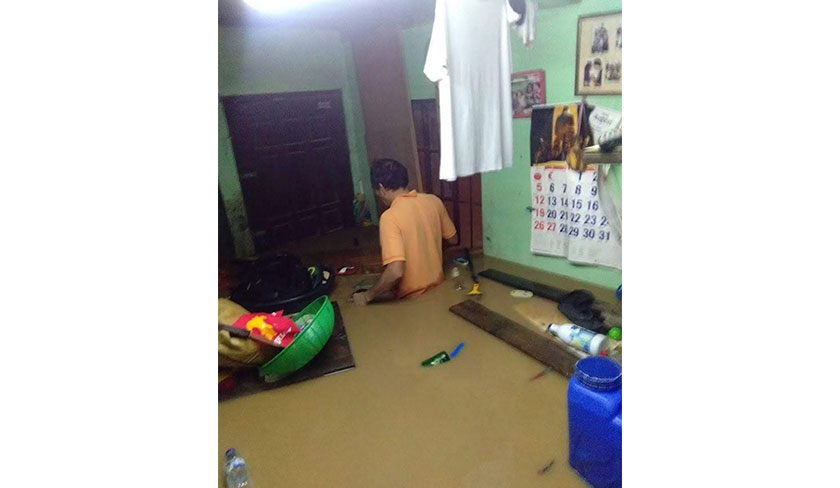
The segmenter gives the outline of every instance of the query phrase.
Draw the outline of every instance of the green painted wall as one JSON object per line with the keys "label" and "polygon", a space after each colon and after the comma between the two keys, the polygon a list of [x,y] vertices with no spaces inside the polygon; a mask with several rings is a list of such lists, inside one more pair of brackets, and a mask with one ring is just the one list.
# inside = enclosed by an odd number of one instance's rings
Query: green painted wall
{"label": "green painted wall", "polygon": [[[482,174],[484,245],[485,254],[611,288],[617,287],[621,282],[621,272],[611,268],[575,265],[563,258],[540,256],[530,253],[530,215],[525,209],[530,203],[530,170],[529,141],[530,119],[513,119],[514,152],[513,168]],[[511,41],[514,71],[545,69],[547,103],[558,103],[579,100],[574,94],[574,80],[577,20],[581,15],[620,10],[622,0],[584,0],[580,2],[554,8],[538,9],[536,19],[536,42],[528,49],[514,36]],[[411,99],[435,98],[434,85],[421,73],[431,31],[431,24],[403,30],[405,63]],[[621,110],[622,100],[620,95],[587,97],[591,103]],[[617,165],[615,177],[621,182],[621,167]]]}
{"label": "green painted wall", "polygon": [[370,210],[373,223],[378,225],[378,216],[375,195],[370,178],[370,165],[365,140],[365,127],[364,118],[354,65],[351,45],[349,40],[343,40],[343,47],[345,66],[345,82],[342,94],[351,163],[351,169],[354,185],[354,192],[358,192],[360,181],[367,202],[367,206]]}
{"label": "green painted wall", "polygon": [[423,74],[423,68],[429,43],[431,32],[431,24],[427,24],[402,30],[403,39],[404,63],[409,90],[410,99],[427,99],[436,98],[436,92],[434,83],[430,82],[427,77]]}
{"label": "green painted wall", "polygon": [[222,197],[233,241],[236,256],[241,257],[249,256],[254,254],[254,245],[249,230],[246,211],[241,189],[225,116],[221,103],[219,104],[218,176],[219,180],[219,187]]}
{"label": "green painted wall", "polygon": [[[219,27],[219,96],[232,95],[341,89],[354,188],[357,192],[361,181],[368,202],[374,202],[369,176],[369,168],[364,139],[364,126],[349,42],[342,39],[338,32],[322,30],[295,30],[272,27]],[[223,109],[219,102],[219,183],[235,242],[237,256],[253,255],[253,244],[248,227],[246,212]]]}

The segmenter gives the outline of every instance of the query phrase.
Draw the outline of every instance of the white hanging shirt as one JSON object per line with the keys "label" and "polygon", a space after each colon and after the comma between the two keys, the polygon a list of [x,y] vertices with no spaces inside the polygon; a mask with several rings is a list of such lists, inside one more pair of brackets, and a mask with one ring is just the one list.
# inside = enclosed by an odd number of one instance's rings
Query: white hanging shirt
{"label": "white hanging shirt", "polygon": [[440,167],[440,179],[451,181],[459,177],[512,167],[512,130],[511,59],[508,22],[519,18],[515,13],[510,20],[507,0],[436,0],[435,15],[430,43],[424,68],[425,76],[438,84],[441,144]]}
{"label": "white hanging shirt", "polygon": [[[535,39],[535,18],[537,7],[535,0],[525,0],[525,9],[524,18],[522,23],[514,26],[515,29],[520,38],[526,46],[530,47]],[[509,12],[509,19],[512,19],[511,22],[515,22],[518,15],[514,12]]]}

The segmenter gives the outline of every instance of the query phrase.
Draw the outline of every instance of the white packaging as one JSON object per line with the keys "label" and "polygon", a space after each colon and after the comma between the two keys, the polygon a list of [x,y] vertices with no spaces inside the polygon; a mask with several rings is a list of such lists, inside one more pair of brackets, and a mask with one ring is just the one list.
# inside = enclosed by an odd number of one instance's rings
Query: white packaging
{"label": "white packaging", "polygon": [[558,338],[562,341],[577,349],[592,355],[599,355],[606,348],[607,342],[607,336],[597,333],[574,324],[556,324],[550,323],[547,328],[547,331]]}

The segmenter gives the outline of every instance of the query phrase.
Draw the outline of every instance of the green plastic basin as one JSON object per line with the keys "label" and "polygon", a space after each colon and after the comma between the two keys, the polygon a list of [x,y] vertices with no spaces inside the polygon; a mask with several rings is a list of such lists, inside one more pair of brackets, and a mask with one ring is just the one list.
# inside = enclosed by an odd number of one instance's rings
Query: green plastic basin
{"label": "green plastic basin", "polygon": [[310,314],[314,315],[312,322],[305,326],[295,337],[290,344],[270,360],[260,367],[260,374],[274,380],[278,380],[303,367],[319,353],[328,341],[333,331],[335,316],[333,307],[327,296],[323,296],[313,301],[297,314],[290,316],[293,320],[299,316]]}

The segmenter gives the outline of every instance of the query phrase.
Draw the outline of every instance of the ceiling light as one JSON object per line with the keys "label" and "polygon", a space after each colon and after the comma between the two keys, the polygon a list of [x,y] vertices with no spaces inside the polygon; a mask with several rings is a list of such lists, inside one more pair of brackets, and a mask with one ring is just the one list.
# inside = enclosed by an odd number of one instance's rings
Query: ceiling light
{"label": "ceiling light", "polygon": [[318,0],[244,0],[244,2],[253,8],[262,12],[269,13],[278,13],[290,11],[311,5],[320,1]]}

